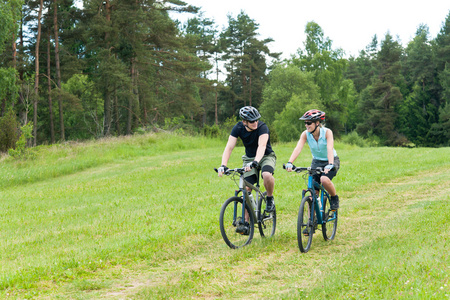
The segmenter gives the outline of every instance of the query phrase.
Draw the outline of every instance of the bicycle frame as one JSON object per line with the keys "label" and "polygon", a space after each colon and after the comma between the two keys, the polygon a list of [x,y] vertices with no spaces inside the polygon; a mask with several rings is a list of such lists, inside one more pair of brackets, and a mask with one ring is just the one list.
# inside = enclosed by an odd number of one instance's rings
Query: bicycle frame
{"label": "bicycle frame", "polygon": [[[243,192],[242,193],[243,197],[242,213],[243,219],[245,215],[245,204],[247,203],[248,199],[248,195],[246,187],[248,187],[257,192],[257,199],[261,198],[264,196],[259,188],[260,187],[259,182],[259,175],[260,171],[258,168],[256,172],[257,180],[256,185],[254,185],[249,182],[244,178],[244,174],[240,174],[239,185],[238,185],[240,189],[235,191],[235,196],[238,197],[239,193]],[[253,215],[255,221],[256,219],[256,222],[260,222],[257,218],[258,208],[257,206],[255,210],[250,202],[249,208],[250,207],[251,212]],[[234,218],[236,221],[237,215],[237,203],[235,203],[234,214],[235,212]]]}
{"label": "bicycle frame", "polygon": [[[317,219],[318,224],[324,224],[325,222],[322,217],[323,216],[324,208],[324,200],[325,196],[329,199],[330,199],[330,195],[329,194],[321,184],[314,180],[313,176],[310,171],[311,170],[308,170],[309,174],[308,175],[308,180],[307,189],[302,191],[302,198],[304,198],[306,194],[306,193],[310,193],[314,203],[313,208],[311,212],[311,219],[313,219],[314,213],[315,212]],[[316,192],[315,191],[317,188],[320,192],[320,202],[317,198]]]}

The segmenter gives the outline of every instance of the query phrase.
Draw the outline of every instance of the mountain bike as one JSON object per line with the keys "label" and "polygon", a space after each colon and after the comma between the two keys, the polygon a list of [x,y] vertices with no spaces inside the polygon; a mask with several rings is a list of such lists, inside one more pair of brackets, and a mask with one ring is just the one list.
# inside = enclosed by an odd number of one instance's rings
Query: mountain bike
{"label": "mountain bike", "polygon": [[[298,215],[297,228],[297,238],[300,251],[305,253],[309,251],[312,243],[312,239],[316,229],[317,229],[320,224],[323,236],[326,241],[333,240],[336,234],[338,218],[338,210],[330,210],[330,195],[321,184],[314,179],[315,174],[320,175],[324,172],[323,168],[299,167],[294,166],[292,170],[298,173],[306,172],[303,177],[307,183],[307,189],[302,190],[302,201],[301,201]],[[286,168],[284,164],[282,168]]]}
{"label": "mountain bike", "polygon": [[[235,249],[243,247],[251,243],[256,225],[259,229],[259,233],[263,237],[275,235],[276,223],[276,212],[275,208],[272,212],[266,212],[267,200],[267,192],[260,191],[259,180],[260,169],[258,168],[256,173],[257,181],[255,185],[245,180],[244,175],[245,171],[244,168],[237,168],[233,169],[228,169],[224,174],[230,176],[236,184],[239,190],[235,190],[235,195],[224,202],[220,212],[220,228],[221,234],[225,242],[230,248]],[[246,187],[252,188],[250,189],[256,192],[257,200],[252,199],[251,193],[247,193]],[[213,169],[217,172],[217,168]]]}

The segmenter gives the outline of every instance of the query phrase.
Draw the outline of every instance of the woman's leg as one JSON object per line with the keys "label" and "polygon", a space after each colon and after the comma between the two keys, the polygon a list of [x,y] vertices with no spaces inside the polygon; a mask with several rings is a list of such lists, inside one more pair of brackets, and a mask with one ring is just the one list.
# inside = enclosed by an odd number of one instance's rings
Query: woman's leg
{"label": "woman's leg", "polygon": [[325,189],[327,190],[331,197],[336,195],[336,190],[333,183],[332,182],[329,178],[325,176],[321,176],[320,180]]}
{"label": "woman's leg", "polygon": [[325,189],[327,190],[330,195],[330,206],[331,210],[337,210],[339,207],[339,198],[337,194],[336,195],[336,190],[333,183],[332,183],[331,179],[325,176],[321,176],[321,182]]}

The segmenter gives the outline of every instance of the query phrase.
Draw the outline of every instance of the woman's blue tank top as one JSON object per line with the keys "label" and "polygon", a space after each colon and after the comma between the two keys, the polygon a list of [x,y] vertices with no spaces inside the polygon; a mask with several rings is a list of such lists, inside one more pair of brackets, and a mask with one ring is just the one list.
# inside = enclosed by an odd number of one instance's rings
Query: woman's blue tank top
{"label": "woman's blue tank top", "polygon": [[[308,132],[306,133],[307,135],[307,140],[309,147],[310,147],[313,158],[319,160],[324,161],[328,161],[327,153],[327,149],[326,130],[330,130],[324,127],[321,127],[317,129],[321,130],[320,131],[320,135],[318,141],[316,141],[312,134]],[[335,156],[337,156],[337,151],[333,148],[334,157]]]}

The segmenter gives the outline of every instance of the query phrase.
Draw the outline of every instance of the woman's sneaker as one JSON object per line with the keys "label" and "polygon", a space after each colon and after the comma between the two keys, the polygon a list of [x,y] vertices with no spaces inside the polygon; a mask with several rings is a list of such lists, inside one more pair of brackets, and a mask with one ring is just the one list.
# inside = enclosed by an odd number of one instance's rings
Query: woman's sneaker
{"label": "woman's sneaker", "polygon": [[334,195],[336,196],[331,196],[330,199],[330,209],[333,210],[337,210],[339,207],[339,199],[338,195]]}

